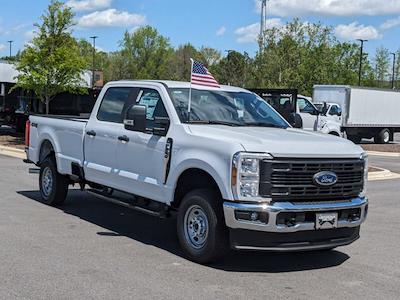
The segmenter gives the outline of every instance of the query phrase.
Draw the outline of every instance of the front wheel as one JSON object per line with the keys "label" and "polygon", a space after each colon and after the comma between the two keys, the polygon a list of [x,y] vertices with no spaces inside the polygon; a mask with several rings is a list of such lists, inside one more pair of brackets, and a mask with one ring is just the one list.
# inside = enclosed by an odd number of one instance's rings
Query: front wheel
{"label": "front wheel", "polygon": [[43,202],[49,205],[55,206],[60,205],[64,202],[67,195],[69,183],[66,177],[58,173],[55,158],[53,157],[47,157],[41,164],[39,180],[40,191]]}
{"label": "front wheel", "polygon": [[220,197],[216,191],[200,189],[188,193],[184,198],[179,209],[177,223],[177,231],[179,242],[185,253],[191,260],[200,263],[208,263],[216,260],[224,255],[229,249],[228,233],[224,221],[222,205]]}

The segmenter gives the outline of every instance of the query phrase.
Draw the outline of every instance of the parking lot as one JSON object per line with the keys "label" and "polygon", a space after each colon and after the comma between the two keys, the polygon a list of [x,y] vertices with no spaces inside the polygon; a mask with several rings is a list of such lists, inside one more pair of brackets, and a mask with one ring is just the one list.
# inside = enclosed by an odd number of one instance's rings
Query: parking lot
{"label": "parking lot", "polygon": [[[289,254],[243,252],[231,254],[219,263],[208,266],[198,265],[183,258],[177,242],[174,219],[160,220],[99,200],[79,191],[70,192],[68,200],[62,208],[53,208],[40,203],[36,175],[28,175],[27,166],[17,159],[0,156],[0,168],[3,177],[0,183],[1,194],[0,227],[1,242],[0,253],[0,298],[41,299],[118,299],[137,298],[182,299],[220,299],[233,297],[243,299],[285,299],[289,298],[306,299],[337,298],[398,299],[400,288],[399,234],[400,222],[400,204],[397,197],[400,180],[386,180],[369,182],[370,213],[367,222],[363,225],[360,240],[351,245],[333,251]],[[370,157],[371,164],[378,166],[382,164],[394,166],[399,172],[399,157]]]}

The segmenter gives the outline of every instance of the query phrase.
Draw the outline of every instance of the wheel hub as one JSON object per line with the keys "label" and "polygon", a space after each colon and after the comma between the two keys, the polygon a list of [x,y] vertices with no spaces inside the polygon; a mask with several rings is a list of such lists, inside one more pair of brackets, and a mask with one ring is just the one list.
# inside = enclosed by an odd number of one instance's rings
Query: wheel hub
{"label": "wheel hub", "polygon": [[207,217],[205,211],[199,206],[195,205],[190,207],[187,211],[185,215],[184,224],[185,237],[187,241],[193,248],[198,249],[202,248],[205,244],[207,240],[209,227]]}
{"label": "wheel hub", "polygon": [[52,170],[48,167],[46,167],[43,172],[42,179],[42,190],[45,196],[48,197],[51,193],[52,192],[53,178]]}

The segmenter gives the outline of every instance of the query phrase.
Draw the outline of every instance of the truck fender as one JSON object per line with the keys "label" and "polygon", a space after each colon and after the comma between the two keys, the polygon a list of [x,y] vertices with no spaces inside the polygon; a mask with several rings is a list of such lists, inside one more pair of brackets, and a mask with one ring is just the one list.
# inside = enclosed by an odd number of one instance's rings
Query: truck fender
{"label": "truck fender", "polygon": [[[232,199],[231,191],[224,182],[221,175],[214,167],[207,163],[201,160],[195,159],[188,159],[179,164],[178,166],[174,167],[168,179],[167,184],[173,187],[171,190],[173,194],[171,195],[170,199],[173,199],[173,195],[177,187],[177,184],[180,177],[186,170],[193,169],[198,169],[205,172],[213,178],[218,187],[220,192],[223,199]],[[228,177],[225,178],[230,178],[229,174]]]}

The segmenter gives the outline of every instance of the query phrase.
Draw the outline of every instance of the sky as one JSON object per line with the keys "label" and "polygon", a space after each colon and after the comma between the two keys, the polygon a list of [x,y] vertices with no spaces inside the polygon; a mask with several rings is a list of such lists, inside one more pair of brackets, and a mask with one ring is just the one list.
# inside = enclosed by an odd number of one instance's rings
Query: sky
{"label": "sky", "polygon": [[[74,36],[87,39],[94,35],[98,36],[97,45],[100,50],[113,51],[119,49],[119,43],[125,31],[132,32],[142,25],[150,25],[156,28],[160,33],[169,38],[172,45],[177,46],[189,42],[198,47],[205,45],[218,49],[223,53],[227,50],[245,51],[254,56],[257,49],[256,39],[259,32],[260,8],[260,0],[92,0],[65,0],[66,4],[72,8],[76,15],[76,25],[73,31]],[[378,46],[383,46],[394,52],[400,48],[400,0],[267,0],[267,27],[282,26],[296,16],[303,22],[320,22],[333,27],[336,37],[342,41],[353,41],[360,38],[369,40],[364,47],[372,56]],[[40,21],[40,16],[49,4],[49,0],[0,0],[0,56],[7,56],[9,51],[8,41],[13,40],[13,53],[23,48],[34,36],[34,23]]]}

